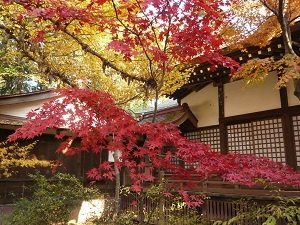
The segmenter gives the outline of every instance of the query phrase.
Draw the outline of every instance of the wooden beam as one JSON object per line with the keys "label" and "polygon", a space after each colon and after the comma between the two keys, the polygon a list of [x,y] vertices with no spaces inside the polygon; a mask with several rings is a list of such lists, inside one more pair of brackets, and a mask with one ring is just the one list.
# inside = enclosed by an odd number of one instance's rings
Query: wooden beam
{"label": "wooden beam", "polygon": [[222,82],[218,87],[218,97],[219,113],[219,120],[220,144],[221,152],[222,154],[226,154],[228,151],[228,138],[226,124],[220,120],[221,119],[223,119],[225,115],[224,111],[225,107],[224,102],[225,104],[224,97],[224,86]]}
{"label": "wooden beam", "polygon": [[283,136],[284,140],[285,157],[287,165],[288,165],[294,169],[296,169],[297,165],[296,155],[295,144],[295,140],[293,130],[293,126],[292,117],[288,114],[286,109],[288,109],[288,102],[287,91],[285,87],[284,87],[280,89],[280,94],[281,106],[283,110],[282,119]]}

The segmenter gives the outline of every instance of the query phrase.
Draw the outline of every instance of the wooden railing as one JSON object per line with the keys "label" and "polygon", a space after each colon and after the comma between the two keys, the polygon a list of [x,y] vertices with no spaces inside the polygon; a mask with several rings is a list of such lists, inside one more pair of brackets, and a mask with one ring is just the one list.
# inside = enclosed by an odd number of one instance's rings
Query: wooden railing
{"label": "wooden railing", "polygon": [[247,196],[258,198],[263,198],[268,199],[278,195],[279,194],[284,197],[299,197],[300,195],[300,189],[294,189],[290,187],[286,187],[282,185],[279,184],[267,186],[263,185],[255,185],[254,187],[250,187],[236,183],[234,183],[223,181],[205,181],[203,184],[203,192],[209,194],[210,196],[214,195],[215,196],[222,195],[242,197]]}
{"label": "wooden railing", "polygon": [[[250,197],[260,199],[273,199],[274,197],[279,195],[283,197],[300,197],[300,189],[289,187],[278,183],[274,184],[275,183],[256,184],[255,186],[251,187],[238,183],[235,183],[221,180],[218,176],[206,181],[194,180],[192,181],[198,184],[198,188],[191,189],[191,191],[204,193],[209,196],[222,196],[243,198],[244,197]],[[181,180],[171,179],[171,174],[159,175],[169,182],[183,184],[189,181],[185,180]]]}

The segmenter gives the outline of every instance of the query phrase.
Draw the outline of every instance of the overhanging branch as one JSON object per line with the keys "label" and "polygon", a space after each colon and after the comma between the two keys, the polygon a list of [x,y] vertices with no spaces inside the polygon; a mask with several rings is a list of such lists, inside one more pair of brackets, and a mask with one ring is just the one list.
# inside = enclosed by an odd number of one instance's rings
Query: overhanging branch
{"label": "overhanging branch", "polygon": [[42,60],[37,57],[39,53],[29,50],[34,48],[30,48],[31,43],[27,40],[22,40],[17,37],[14,33],[13,29],[9,28],[2,24],[0,24],[0,29],[4,31],[9,37],[11,39],[15,40],[18,46],[20,47],[22,55],[32,61],[38,64],[38,67],[44,71],[41,71],[45,74],[49,75],[60,80],[64,83],[72,87],[73,87],[77,86],[67,78],[66,75],[58,71],[45,60],[44,59]]}
{"label": "overhanging branch", "polygon": [[135,80],[146,84],[152,86],[153,84],[153,83],[152,79],[145,79],[145,78],[132,75],[120,68],[118,66],[111,62],[99,53],[92,49],[89,45],[85,43],[78,37],[71,32],[65,27],[63,31],[80,45],[84,51],[93,55],[99,59],[101,60],[104,65],[109,67],[120,73],[121,77],[124,79]]}

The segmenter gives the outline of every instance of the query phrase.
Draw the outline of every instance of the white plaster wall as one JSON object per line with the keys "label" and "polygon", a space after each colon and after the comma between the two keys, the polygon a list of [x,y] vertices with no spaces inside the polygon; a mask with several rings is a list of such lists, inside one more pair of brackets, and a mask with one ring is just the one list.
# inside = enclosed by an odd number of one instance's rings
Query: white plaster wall
{"label": "white plaster wall", "polygon": [[27,113],[41,106],[47,100],[39,100],[41,101],[37,101],[22,103],[14,104],[10,105],[6,105],[0,106],[0,114],[4,114],[9,115],[21,117],[26,117]]}
{"label": "white plaster wall", "polygon": [[218,123],[218,118],[219,114],[218,109],[218,88],[212,86],[214,85],[210,84],[198,92],[194,92],[190,94],[186,97],[182,99],[181,103],[187,103],[194,114],[198,120],[198,127],[201,127],[213,125],[217,125]]}
{"label": "white plaster wall", "polygon": [[289,106],[291,106],[300,105],[300,101],[294,94],[294,84],[292,80],[290,80],[287,85],[287,90],[288,100]]}
{"label": "white plaster wall", "polygon": [[275,89],[275,85],[278,81],[276,72],[271,72],[263,83],[245,87],[245,82],[241,80],[230,83],[224,85],[225,107],[225,117],[233,116],[238,115],[256,112],[273,109],[279,108],[281,107],[279,90]]}

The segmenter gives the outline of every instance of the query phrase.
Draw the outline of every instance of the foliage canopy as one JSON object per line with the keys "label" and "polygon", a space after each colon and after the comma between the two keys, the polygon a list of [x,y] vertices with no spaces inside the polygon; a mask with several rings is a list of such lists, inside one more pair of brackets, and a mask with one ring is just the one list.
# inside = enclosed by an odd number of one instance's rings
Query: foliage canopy
{"label": "foliage canopy", "polygon": [[72,86],[88,86],[92,88],[111,93],[114,97],[117,103],[125,103],[135,98],[158,96],[171,93],[187,82],[193,67],[199,63],[208,62],[212,64],[224,65],[233,69],[238,65],[229,58],[222,56],[221,48],[223,40],[218,31],[220,25],[226,23],[226,14],[220,9],[230,3],[227,1],[185,0],[181,1],[171,0],[138,0],[134,1],[116,0],[99,1],[93,0],[72,0],[65,1],[49,0],[45,1],[37,0],[14,1],[2,0],[2,23],[0,27],[3,38],[7,38],[14,48],[18,50],[22,56],[36,63],[43,75]]}
{"label": "foliage canopy", "polygon": [[244,78],[248,84],[263,81],[268,74],[268,72],[276,70],[281,78],[276,87],[286,86],[289,81],[293,79],[296,87],[295,95],[299,95],[300,91],[300,84],[299,80],[300,76],[299,69],[300,61],[299,56],[294,50],[300,46],[299,40],[296,39],[292,40],[291,30],[294,25],[299,26],[300,10],[300,5],[298,0],[256,0],[252,1],[246,0],[237,0],[229,10],[232,16],[231,19],[233,26],[224,30],[225,35],[224,37],[228,39],[228,44],[235,47],[238,46],[242,49],[246,48],[251,45],[262,47],[268,45],[273,38],[282,36],[285,52],[285,56],[281,59],[277,61],[271,56],[266,59],[258,59],[250,60],[242,66],[245,68],[233,76],[235,79]]}

